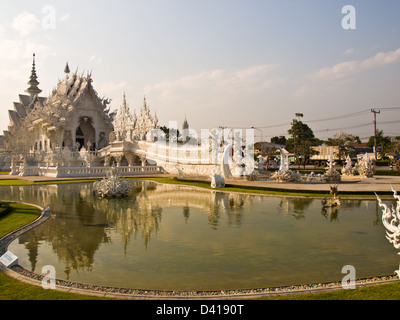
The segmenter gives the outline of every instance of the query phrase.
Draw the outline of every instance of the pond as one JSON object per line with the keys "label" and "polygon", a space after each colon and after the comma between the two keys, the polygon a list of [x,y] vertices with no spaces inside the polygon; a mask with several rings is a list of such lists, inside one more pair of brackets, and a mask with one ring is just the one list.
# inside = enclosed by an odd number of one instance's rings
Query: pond
{"label": "pond", "polygon": [[50,220],[12,242],[8,249],[19,257],[20,266],[40,274],[44,265],[55,266],[57,279],[92,284],[128,288],[154,290],[231,290],[305,284],[340,280],[346,275],[341,272],[345,265],[355,266],[357,278],[393,274],[399,262],[395,249],[385,238],[385,230],[381,222],[381,211],[375,200],[343,200],[340,208],[323,210],[320,199],[259,196],[211,191],[185,186],[158,184],[148,181],[135,181],[135,187],[126,199],[98,199],[94,193],[92,184],[66,184],[42,186],[20,186],[0,187],[0,200],[22,201],[49,207],[54,214]]}

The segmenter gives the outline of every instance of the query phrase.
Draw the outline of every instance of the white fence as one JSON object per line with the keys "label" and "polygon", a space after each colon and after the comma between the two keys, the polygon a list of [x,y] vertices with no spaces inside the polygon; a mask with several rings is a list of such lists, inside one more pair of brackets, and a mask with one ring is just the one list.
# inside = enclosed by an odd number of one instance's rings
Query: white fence
{"label": "white fence", "polygon": [[[15,175],[24,176],[36,176],[57,177],[55,178],[64,177],[105,177],[110,168],[111,167],[20,167],[18,168],[14,167],[11,174]],[[117,167],[118,171],[121,176],[130,176],[152,174],[159,174],[163,173],[162,167],[156,166],[126,166],[122,167]]]}

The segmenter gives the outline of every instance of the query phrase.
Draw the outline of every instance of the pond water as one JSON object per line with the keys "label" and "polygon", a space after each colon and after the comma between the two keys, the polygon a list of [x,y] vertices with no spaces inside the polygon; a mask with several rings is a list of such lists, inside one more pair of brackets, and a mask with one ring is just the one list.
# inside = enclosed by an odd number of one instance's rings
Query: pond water
{"label": "pond water", "polygon": [[356,267],[356,278],[393,274],[399,263],[397,252],[385,237],[385,230],[381,222],[381,212],[376,201],[343,200],[340,209],[322,209],[320,199],[311,199],[261,196],[216,192],[184,186],[158,184],[147,181],[135,182],[135,187],[127,199],[98,199],[94,194],[92,184],[72,184],[41,186],[23,186],[0,187],[0,200],[24,201],[52,208],[54,216],[44,224],[20,237],[9,246],[9,250],[18,256],[20,265],[29,270],[40,273],[44,265],[55,266],[57,278],[76,282],[138,289],[159,290],[228,290],[293,285],[341,280],[345,275],[341,273],[344,266],[351,265]]}

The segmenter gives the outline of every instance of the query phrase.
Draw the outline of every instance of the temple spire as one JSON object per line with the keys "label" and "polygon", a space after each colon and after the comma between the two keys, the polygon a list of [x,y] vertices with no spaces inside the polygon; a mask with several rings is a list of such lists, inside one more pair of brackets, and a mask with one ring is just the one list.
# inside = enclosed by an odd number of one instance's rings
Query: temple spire
{"label": "temple spire", "polygon": [[33,60],[32,69],[31,73],[30,80],[27,84],[29,85],[28,89],[25,90],[25,92],[30,94],[32,97],[36,95],[36,96],[40,94],[43,91],[39,89],[38,86],[40,84],[37,80],[37,76],[35,66],[35,53],[33,53]]}
{"label": "temple spire", "polygon": [[123,98],[123,106],[126,107],[127,105],[126,99],[126,95],[124,91]]}
{"label": "temple spire", "polygon": [[67,76],[68,79],[70,73],[70,69],[67,61],[64,71],[64,72]]}

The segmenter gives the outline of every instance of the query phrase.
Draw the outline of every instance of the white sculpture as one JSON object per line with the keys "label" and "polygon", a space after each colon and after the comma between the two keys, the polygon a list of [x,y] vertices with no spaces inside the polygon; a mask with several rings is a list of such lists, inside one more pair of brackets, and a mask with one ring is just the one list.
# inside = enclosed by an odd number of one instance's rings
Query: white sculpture
{"label": "white sculpture", "polygon": [[286,149],[282,148],[280,148],[281,158],[280,168],[279,171],[289,170],[289,153]]}
{"label": "white sculpture", "polygon": [[349,155],[348,157],[347,155],[346,160],[346,164],[344,168],[342,170],[342,175],[345,176],[354,176],[355,172],[356,174],[356,170],[352,165],[352,161]]}
{"label": "white sculpture", "polygon": [[372,178],[375,172],[374,166],[371,159],[370,158],[366,152],[365,155],[360,159],[359,160],[356,166],[359,174],[362,178]]}
{"label": "white sculpture", "polygon": [[333,195],[333,198],[328,198],[330,199],[324,198],[322,201],[322,206],[325,207],[337,207],[341,205],[341,201],[339,197],[338,196],[338,185],[333,185],[335,186],[330,186],[330,194]]}
{"label": "white sculpture", "polygon": [[123,178],[121,179],[118,173],[118,169],[113,165],[107,173],[107,177],[100,181],[96,181],[93,185],[95,190],[99,195],[101,197],[123,197],[127,196],[133,185],[129,182],[124,180]]}
{"label": "white sculpture", "polygon": [[223,176],[219,175],[214,173],[210,175],[211,179],[211,187],[215,189],[216,188],[224,188],[225,186],[225,180]]}
{"label": "white sculpture", "polygon": [[[397,204],[396,209],[392,206],[391,210],[386,204],[385,205],[376,193],[375,194],[378,200],[380,208],[383,208],[382,221],[386,229],[386,237],[389,241],[396,249],[400,250],[400,197],[394,189],[393,186],[391,186],[394,196],[397,200]],[[400,266],[398,271],[397,269],[395,272],[400,278]],[[398,254],[400,255],[400,251]]]}
{"label": "white sculpture", "polygon": [[302,177],[300,173],[299,172],[295,172],[289,169],[285,169],[285,170],[275,172],[271,177],[273,179],[279,182],[300,182],[302,179]]}
{"label": "white sculpture", "polygon": [[324,175],[323,174],[323,179],[328,182],[337,182],[341,181],[341,177],[339,173],[337,171],[334,166],[335,164],[333,155],[329,155],[327,163],[328,167]]}

